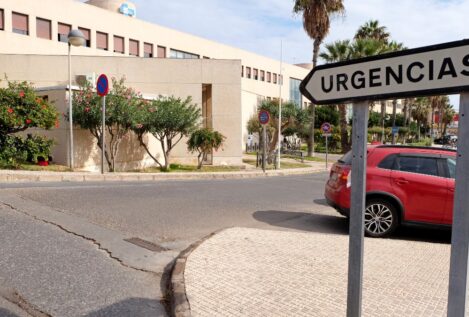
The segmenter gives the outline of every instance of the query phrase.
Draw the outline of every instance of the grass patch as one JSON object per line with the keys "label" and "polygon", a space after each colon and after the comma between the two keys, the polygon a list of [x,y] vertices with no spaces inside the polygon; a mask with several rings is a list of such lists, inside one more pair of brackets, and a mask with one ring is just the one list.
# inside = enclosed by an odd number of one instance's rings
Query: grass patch
{"label": "grass patch", "polygon": [[11,167],[13,166],[4,165],[0,164],[0,169],[16,170],[31,171],[38,171],[57,172],[69,172],[72,170],[67,166],[52,164],[51,164],[47,166],[41,166],[34,164],[22,163],[17,166]]}
{"label": "grass patch", "polygon": [[154,173],[174,173],[195,172],[226,172],[241,171],[245,169],[241,166],[204,166],[203,165],[201,169],[197,169],[197,166],[193,165],[171,164],[169,171],[163,171],[158,167],[151,167],[141,170],[136,170],[133,172]]}
{"label": "grass patch", "polygon": [[[289,162],[285,162],[281,161],[281,169],[303,168],[311,167],[309,165],[301,163]],[[254,158],[253,160],[249,159],[244,159],[243,162],[251,165],[256,166],[256,161]],[[271,170],[275,169],[273,165],[267,165],[266,168],[267,170]]]}

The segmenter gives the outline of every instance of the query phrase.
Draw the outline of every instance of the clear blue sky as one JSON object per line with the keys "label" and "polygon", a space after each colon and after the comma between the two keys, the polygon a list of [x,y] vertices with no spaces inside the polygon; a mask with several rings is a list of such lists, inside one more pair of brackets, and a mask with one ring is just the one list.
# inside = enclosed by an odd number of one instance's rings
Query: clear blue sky
{"label": "clear blue sky", "polygon": [[[310,62],[312,55],[312,42],[303,31],[301,16],[295,16],[292,12],[293,0],[238,0],[234,1],[218,0],[201,0],[197,1],[181,0],[133,0],[137,7],[138,18],[189,33],[278,59],[280,55],[280,40],[283,39],[284,49],[283,55],[285,61],[291,63]],[[370,19],[376,19],[386,26],[393,39],[410,48],[446,42],[468,38],[469,28],[467,23],[469,10],[469,0],[344,0],[346,11],[345,17],[333,19],[329,36],[325,39],[325,43],[340,39],[352,38],[358,27]],[[458,98],[451,97],[452,104],[458,107]]]}

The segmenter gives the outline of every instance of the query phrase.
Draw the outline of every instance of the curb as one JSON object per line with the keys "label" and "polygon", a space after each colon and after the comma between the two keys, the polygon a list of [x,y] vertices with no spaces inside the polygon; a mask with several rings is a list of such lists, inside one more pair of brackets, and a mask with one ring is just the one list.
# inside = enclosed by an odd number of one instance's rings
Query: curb
{"label": "curb", "polygon": [[174,317],[192,317],[189,300],[187,298],[184,274],[186,263],[188,258],[193,251],[204,242],[215,235],[226,229],[226,228],[214,232],[208,235],[196,242],[190,245],[189,247],[182,251],[175,261],[171,273],[169,289],[171,316]]}
{"label": "curb", "polygon": [[306,168],[279,170],[273,170],[264,172],[260,171],[246,172],[225,172],[191,173],[111,173],[105,174],[74,172],[41,172],[19,171],[0,170],[0,183],[13,183],[36,182],[97,182],[108,181],[112,182],[119,181],[151,181],[187,179],[236,179],[247,178],[270,177],[276,176],[299,175],[322,172],[326,171],[325,167]]}

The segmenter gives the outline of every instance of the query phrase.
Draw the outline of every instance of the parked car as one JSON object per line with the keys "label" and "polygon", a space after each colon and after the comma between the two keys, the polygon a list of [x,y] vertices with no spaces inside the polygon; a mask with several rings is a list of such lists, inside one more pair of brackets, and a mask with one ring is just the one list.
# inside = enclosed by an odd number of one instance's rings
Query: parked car
{"label": "parked car", "polygon": [[[366,235],[373,237],[383,237],[391,234],[400,224],[413,223],[450,226],[452,222],[453,201],[454,195],[456,163],[456,151],[448,149],[439,148],[381,145],[379,146],[369,146],[367,152],[365,231]],[[325,187],[325,196],[328,203],[344,216],[349,217],[350,203],[351,171],[352,153],[348,152],[332,166],[329,179]]]}

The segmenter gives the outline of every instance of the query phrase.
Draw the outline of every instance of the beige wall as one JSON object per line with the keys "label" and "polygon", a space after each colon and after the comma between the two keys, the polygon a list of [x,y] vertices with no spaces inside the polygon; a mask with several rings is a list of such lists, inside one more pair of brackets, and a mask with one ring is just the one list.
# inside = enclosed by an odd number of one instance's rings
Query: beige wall
{"label": "beige wall", "polygon": [[[242,161],[242,145],[241,80],[237,71],[240,67],[240,62],[235,60],[205,60],[139,59],[127,57],[98,57],[74,56],[72,60],[73,70],[73,78],[78,74],[86,73],[107,74],[109,78],[114,77],[119,78],[125,75],[127,84],[145,95],[171,95],[182,97],[192,96],[194,102],[200,106],[202,102],[202,84],[212,84],[213,123],[215,128],[227,137],[226,144],[223,149],[214,154],[214,164],[232,164],[239,165]],[[32,81],[36,88],[59,86],[65,87],[68,81],[68,59],[64,56],[16,55],[0,54],[0,68],[9,80],[21,80]],[[78,147],[78,164],[93,169],[99,165],[99,153],[89,137],[89,133],[84,131],[75,133],[75,141]],[[54,136],[58,145],[54,152],[54,158],[61,163],[66,164],[68,140],[67,123],[62,120],[60,129],[47,133]],[[145,154],[129,140],[130,144],[126,151],[131,151],[119,159],[130,167],[129,163],[142,160],[150,162]],[[54,100],[60,112],[66,112],[66,95],[63,89],[51,89],[40,93],[49,95],[50,100]],[[174,150],[173,155],[174,161],[185,162],[195,162],[195,155],[189,154],[186,149],[185,139]],[[154,139],[150,137],[153,148],[157,149],[158,145]],[[5,85],[4,81],[0,85]]]}
{"label": "beige wall", "polygon": [[[109,10],[72,0],[0,0],[0,8],[5,10],[5,31],[0,31],[0,54],[29,54],[66,55],[68,51],[67,44],[57,42],[57,22],[71,24],[73,28],[83,27],[91,30],[91,48],[72,48],[72,55],[105,56],[124,56],[118,53],[113,53],[113,35],[125,37],[125,55],[128,55],[129,39],[139,40],[140,46],[140,55],[143,56],[143,42],[153,43],[155,56],[157,45],[167,47],[167,57],[171,48],[188,52],[214,59],[229,59],[242,60],[236,73],[241,77],[241,65],[278,74],[282,72],[285,81],[281,91],[282,99],[290,100],[289,78],[302,79],[308,74],[309,69],[302,67],[284,63],[280,72],[280,61],[216,42],[126,16],[115,12],[116,1],[111,1],[93,0],[97,2],[103,2],[104,7],[109,5]],[[245,119],[252,115],[257,104],[257,99],[251,96],[276,97],[280,95],[279,85],[252,79],[242,78],[241,83],[243,121],[241,125],[245,142],[247,134],[245,128],[246,123]],[[30,29],[30,36],[11,33],[11,11],[18,12],[29,15]],[[52,20],[52,40],[40,39],[36,37],[35,25],[36,17]],[[96,31],[109,33],[109,51],[96,49]],[[166,89],[171,90],[172,82],[168,80]],[[86,69],[82,69],[80,73],[86,73]],[[302,104],[307,100],[303,97]]]}

